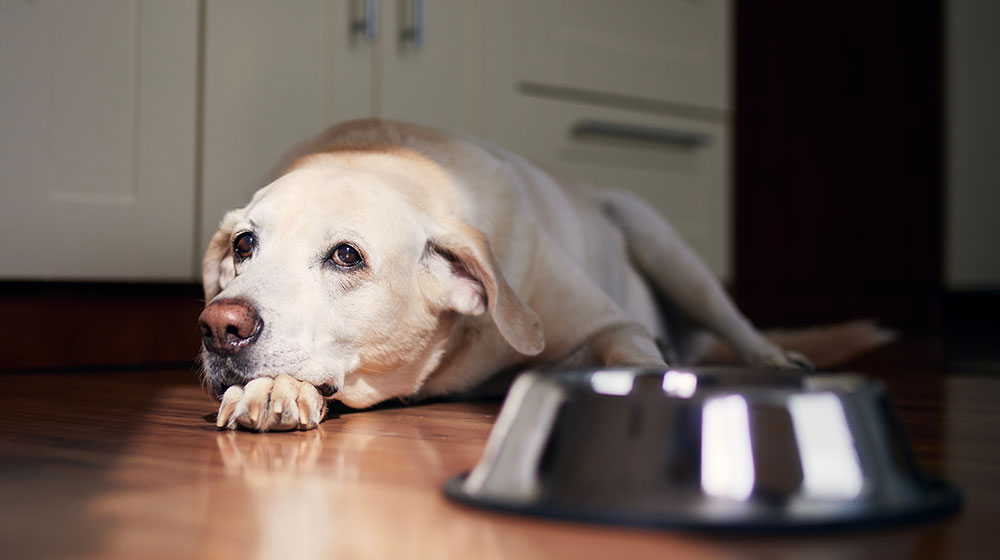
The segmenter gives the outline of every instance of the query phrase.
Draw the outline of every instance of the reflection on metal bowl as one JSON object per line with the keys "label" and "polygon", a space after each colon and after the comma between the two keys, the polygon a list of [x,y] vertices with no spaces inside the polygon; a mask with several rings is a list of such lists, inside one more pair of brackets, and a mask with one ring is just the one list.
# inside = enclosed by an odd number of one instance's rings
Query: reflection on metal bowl
{"label": "reflection on metal bowl", "polygon": [[927,477],[920,468],[881,385],[856,374],[784,374],[732,368],[698,368],[681,370],[615,369],[525,373],[512,385],[481,459],[472,471],[449,481],[445,493],[459,502],[522,513],[615,523],[690,529],[761,530],[822,529],[879,525],[924,519],[957,511],[961,500],[957,491],[943,482]]}

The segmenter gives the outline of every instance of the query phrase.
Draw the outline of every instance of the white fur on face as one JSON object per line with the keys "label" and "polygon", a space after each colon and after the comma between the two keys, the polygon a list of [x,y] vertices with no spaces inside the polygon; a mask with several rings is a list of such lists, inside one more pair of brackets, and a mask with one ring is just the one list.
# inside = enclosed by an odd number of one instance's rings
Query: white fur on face
{"label": "white fur on face", "polygon": [[[254,306],[265,324],[256,342],[230,359],[205,355],[209,374],[243,380],[287,374],[315,385],[329,384],[340,389],[335,398],[355,407],[365,407],[388,398],[413,394],[440,359],[447,341],[447,325],[420,294],[421,259],[427,240],[428,219],[399,188],[414,179],[383,169],[359,171],[328,163],[314,164],[289,173],[259,192],[233,230],[233,237],[250,230],[257,239],[253,256],[235,265],[235,277],[215,299],[244,299]],[[342,270],[327,259],[333,250],[345,242],[359,250],[366,264],[354,270]]]}

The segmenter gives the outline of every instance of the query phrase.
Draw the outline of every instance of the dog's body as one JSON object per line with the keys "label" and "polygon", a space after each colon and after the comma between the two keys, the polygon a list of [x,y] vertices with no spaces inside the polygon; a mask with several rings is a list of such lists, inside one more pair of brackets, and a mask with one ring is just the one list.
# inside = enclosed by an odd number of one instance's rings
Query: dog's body
{"label": "dog's body", "polygon": [[571,184],[507,151],[478,140],[398,123],[358,120],[332,128],[291,154],[278,179],[258,192],[247,207],[227,213],[204,258],[204,283],[208,305],[200,320],[205,334],[204,366],[207,379],[223,396],[218,425],[263,430],[316,426],[326,409],[318,387],[351,407],[365,407],[389,398],[432,396],[468,389],[504,369],[534,365],[583,365],[658,366],[695,359],[702,328],[727,341],[745,361],[761,366],[796,367],[803,362],[766,341],[735,308],[714,276],[653,209],[628,194]]}

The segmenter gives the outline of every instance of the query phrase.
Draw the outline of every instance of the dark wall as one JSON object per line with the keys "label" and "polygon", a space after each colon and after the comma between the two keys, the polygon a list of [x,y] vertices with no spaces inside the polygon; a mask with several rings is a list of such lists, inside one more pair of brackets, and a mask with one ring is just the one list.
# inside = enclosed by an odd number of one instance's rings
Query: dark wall
{"label": "dark wall", "polygon": [[735,295],[748,315],[761,325],[808,324],[858,317],[874,317],[911,331],[925,331],[936,326],[942,282],[942,7],[940,1],[857,2],[756,0],[736,3],[736,49],[735,206],[736,214]]}

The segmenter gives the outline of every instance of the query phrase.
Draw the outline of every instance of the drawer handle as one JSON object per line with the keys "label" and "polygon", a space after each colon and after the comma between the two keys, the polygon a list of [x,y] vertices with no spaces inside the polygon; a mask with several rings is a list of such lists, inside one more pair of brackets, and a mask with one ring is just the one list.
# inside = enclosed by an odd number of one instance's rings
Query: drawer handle
{"label": "drawer handle", "polygon": [[593,136],[670,145],[686,148],[698,148],[708,145],[711,138],[707,134],[663,128],[593,120],[584,120],[573,125],[571,132],[572,136],[579,139]]}
{"label": "drawer handle", "polygon": [[350,29],[352,33],[363,33],[366,40],[371,41],[375,41],[377,34],[378,10],[378,0],[363,0],[363,16],[359,19],[355,19],[350,22]]}
{"label": "drawer handle", "polygon": [[410,41],[414,46],[419,48],[424,46],[426,42],[426,5],[425,0],[411,0],[411,9],[412,25],[401,29],[400,35],[403,42]]}

